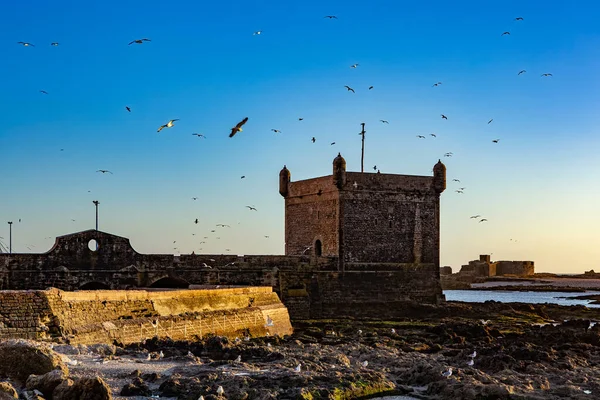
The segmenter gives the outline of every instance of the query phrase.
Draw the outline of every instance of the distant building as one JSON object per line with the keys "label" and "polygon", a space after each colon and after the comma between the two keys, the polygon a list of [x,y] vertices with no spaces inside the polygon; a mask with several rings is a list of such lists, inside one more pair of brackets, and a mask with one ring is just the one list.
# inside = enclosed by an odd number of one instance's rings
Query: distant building
{"label": "distant building", "polygon": [[534,261],[496,261],[492,262],[490,255],[480,255],[480,259],[471,261],[467,265],[463,265],[459,273],[485,277],[496,276],[516,275],[517,276],[530,276],[534,275]]}

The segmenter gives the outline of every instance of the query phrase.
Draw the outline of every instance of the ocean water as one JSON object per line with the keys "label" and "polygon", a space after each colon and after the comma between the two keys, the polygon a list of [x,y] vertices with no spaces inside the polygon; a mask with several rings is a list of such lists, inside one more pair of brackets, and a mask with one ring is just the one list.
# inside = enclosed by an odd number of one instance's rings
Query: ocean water
{"label": "ocean water", "polygon": [[444,292],[447,301],[480,302],[484,302],[490,300],[501,302],[517,302],[537,304],[549,303],[568,306],[573,305],[583,305],[592,308],[598,308],[600,305],[596,304],[590,304],[591,300],[577,300],[572,297],[587,295],[600,295],[599,291],[591,291],[583,293],[563,292],[541,292],[501,291],[469,290],[445,290]]}

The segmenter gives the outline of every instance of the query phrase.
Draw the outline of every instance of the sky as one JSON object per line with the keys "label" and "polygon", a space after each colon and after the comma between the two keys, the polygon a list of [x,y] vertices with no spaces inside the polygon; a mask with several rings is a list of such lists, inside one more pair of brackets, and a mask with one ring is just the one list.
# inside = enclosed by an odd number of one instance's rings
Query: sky
{"label": "sky", "polygon": [[[433,165],[441,158],[447,168],[448,187],[441,197],[441,264],[457,268],[482,254],[492,254],[492,260],[534,260],[537,272],[578,273],[600,267],[600,157],[600,130],[597,117],[600,106],[600,3],[590,0],[571,3],[448,1],[225,1],[206,2],[145,0],[90,2],[33,0],[25,2],[0,2],[0,115],[0,241],[7,246],[11,220],[13,252],[47,252],[57,236],[95,228],[95,200],[99,201],[99,230],[130,238],[133,247],[141,253],[284,254],[284,199],[278,194],[278,172],[286,164],[294,181],[331,174],[333,158],[340,152],[346,160],[348,171],[360,171],[360,123],[366,123],[365,169],[375,166],[384,174],[431,175]],[[243,131],[229,139],[230,127],[249,116]],[[171,119],[179,119],[171,129],[156,130]],[[478,214],[489,221],[481,223],[469,217]],[[143,37],[152,41],[127,44]]]}

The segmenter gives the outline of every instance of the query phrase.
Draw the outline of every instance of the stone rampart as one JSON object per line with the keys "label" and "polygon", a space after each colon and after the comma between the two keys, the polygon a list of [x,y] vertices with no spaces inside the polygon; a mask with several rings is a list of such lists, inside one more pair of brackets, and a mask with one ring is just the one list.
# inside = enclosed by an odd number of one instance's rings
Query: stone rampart
{"label": "stone rampart", "polygon": [[191,290],[147,291],[130,290],[126,291],[92,291],[66,292],[56,289],[40,291],[0,291],[0,338],[25,338],[39,340],[65,340],[72,344],[107,343],[117,342],[128,344],[156,336],[178,340],[198,338],[211,334],[231,337],[277,335],[291,334],[292,330],[287,310],[271,287],[234,288]]}

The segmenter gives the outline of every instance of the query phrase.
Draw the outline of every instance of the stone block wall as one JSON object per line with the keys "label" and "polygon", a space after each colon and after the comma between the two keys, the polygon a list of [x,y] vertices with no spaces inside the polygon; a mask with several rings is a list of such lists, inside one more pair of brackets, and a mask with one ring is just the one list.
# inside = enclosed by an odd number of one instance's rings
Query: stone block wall
{"label": "stone block wall", "polygon": [[[161,337],[170,337],[175,340],[217,334],[236,338],[245,333],[257,336],[269,334],[274,335],[290,334],[292,330],[287,310],[270,287],[249,287],[213,290],[155,291],[95,291],[65,292],[55,289],[44,291],[0,291],[0,337],[27,338],[40,340],[65,339],[72,343],[110,343],[114,340],[124,343],[132,343],[157,334]],[[273,326],[267,326],[267,315],[274,321]]]}
{"label": "stone block wall", "polygon": [[527,276],[534,275],[534,261],[499,261],[496,263],[497,267],[496,275],[508,275]]}

